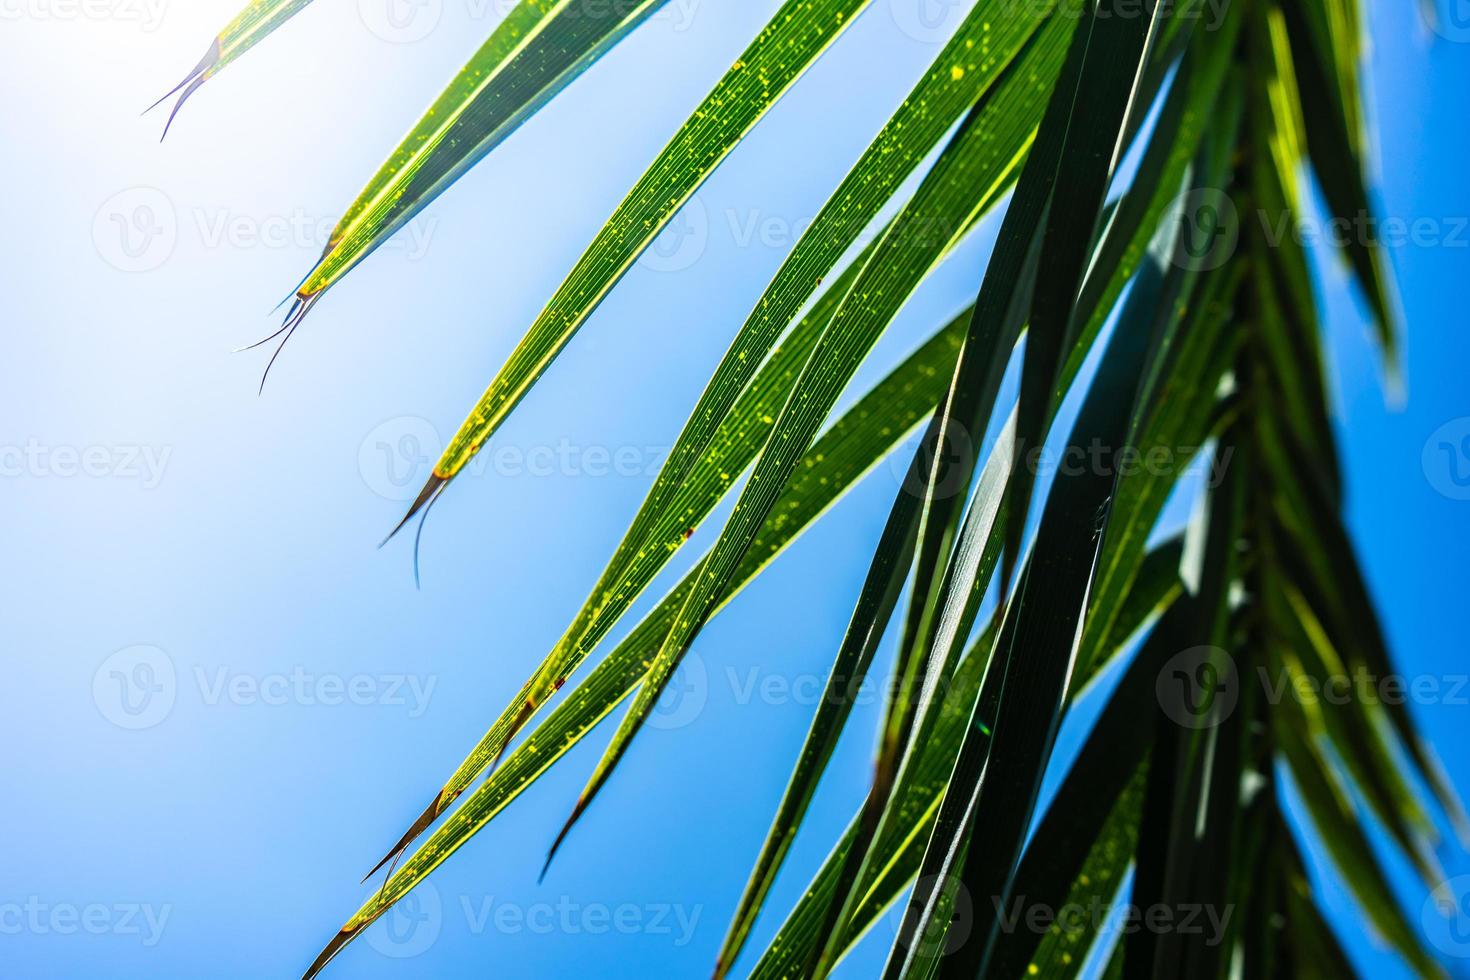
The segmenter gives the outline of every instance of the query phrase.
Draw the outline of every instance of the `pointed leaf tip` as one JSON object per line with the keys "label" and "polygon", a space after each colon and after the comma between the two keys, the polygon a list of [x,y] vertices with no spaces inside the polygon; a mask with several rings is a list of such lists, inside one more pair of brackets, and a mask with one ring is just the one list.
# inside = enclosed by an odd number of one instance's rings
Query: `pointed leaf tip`
{"label": "pointed leaf tip", "polygon": [[436,472],[431,474],[415,500],[404,516],[379,545],[380,549],[394,538],[413,518],[431,504],[449,483],[449,479],[441,476]]}
{"label": "pointed leaf tip", "polygon": [[584,793],[578,800],[572,812],[550,848],[538,878],[538,884],[543,882],[551,864],[568,835],[570,831],[585,811],[589,797]]}
{"label": "pointed leaf tip", "polygon": [[445,807],[443,799],[445,793],[441,790],[427,808],[421,814],[393,847],[361,880],[365,883],[387,864],[402,854],[417,836],[434,823]]}
{"label": "pointed leaf tip", "polygon": [[303,975],[303,980],[313,980],[325,967],[355,936],[359,929],[350,927],[344,927],[330,941]]}

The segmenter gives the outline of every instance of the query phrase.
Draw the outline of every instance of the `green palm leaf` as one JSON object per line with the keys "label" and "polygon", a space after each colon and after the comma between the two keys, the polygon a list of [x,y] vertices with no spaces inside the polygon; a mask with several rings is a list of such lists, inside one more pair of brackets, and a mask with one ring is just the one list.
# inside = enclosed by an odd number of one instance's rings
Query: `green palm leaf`
{"label": "green palm leaf", "polygon": [[[769,421],[788,397],[824,325],[830,319],[854,279],[857,268],[846,271],[810,310],[790,339],[776,351],[733,408],[707,449],[706,464],[698,469],[696,477],[683,484],[674,502],[681,530],[668,536],[672,540],[637,554],[638,591],[648,584],[688,536],[687,530],[697,526],[715,506],[758,451]],[[398,855],[464,792],[477,775],[493,764],[540,703],[533,695],[542,690],[540,679],[545,667],[525,683],[520,693],[485,734],[415,822],[371,872],[369,876]],[[617,621],[617,616],[599,618],[583,637],[579,656],[564,661],[548,692],[554,692]],[[628,595],[619,612],[630,606],[634,597]]]}
{"label": "green palm leaf", "polygon": [[312,303],[485,156],[613,46],[668,1],[651,0],[589,8],[576,0],[522,0],[505,18],[389,157],[334,228],[324,254],[296,291],[302,306]]}
{"label": "green palm leaf", "polygon": [[[714,426],[732,425],[728,400],[742,389],[785,319],[812,290],[811,265],[823,270],[838,258],[879,207],[872,190],[895,187],[943,130],[948,104],[958,112],[973,96],[973,88],[956,86],[956,57],[972,67],[960,73],[979,85],[1005,68],[1005,61],[981,64],[972,60],[993,55],[967,53],[976,40],[961,33],[942,55],[854,169],[847,182],[798,244],[722,363],[617,553],[562,639],[396,847],[395,853],[447,808],[469,782],[503,751],[505,745],[607,632],[750,461],[767,436],[797,379],[793,374],[781,389],[752,384],[771,394],[733,424],[746,438],[742,454],[707,454]],[[940,161],[962,157],[981,175],[973,188],[945,182],[944,172],[926,182],[920,195],[945,195],[931,216],[909,219],[916,229],[903,239],[932,238],[935,227],[948,232],[907,255],[892,277],[898,284],[884,309],[895,309],[924,273],[975,225],[982,214],[997,200],[1030,136],[1024,106],[1035,99],[1038,59],[1054,46],[1057,28],[1049,27],[1020,65],[987,93],[963,131],[969,135],[951,147]],[[897,253],[902,242],[884,237],[864,251],[791,334],[789,364],[802,364],[840,303],[847,304],[858,273],[885,265],[883,256]],[[713,496],[691,497],[693,487],[717,488]],[[707,455],[694,464],[684,461],[696,448]],[[959,203],[975,192],[979,202]]]}
{"label": "green palm leaf", "polygon": [[872,0],[788,0],[689,118],[604,225],[452,439],[404,521],[425,506],[469,462],[625,272],[684,203],[784,93]]}
{"label": "green palm leaf", "polygon": [[[939,926],[940,890],[931,885],[955,874],[972,895],[990,896],[1002,904],[1009,894],[1040,780],[1080,646],[1080,624],[1096,563],[1099,536],[1105,539],[1114,480],[1107,467],[1086,467],[1079,473],[1059,472],[1051,488],[1032,553],[1045,563],[1029,565],[1006,607],[1006,617],[983,694],[971,721],[941,817],[941,828],[930,840],[921,877],[932,886],[916,890],[888,972],[926,971],[912,937],[930,937]],[[1166,278],[1156,265],[1172,249],[1173,235],[1162,235],[1154,250],[1154,262],[1143,269],[1149,280],[1135,284],[1069,439],[1069,446],[1125,447],[1134,420],[1139,380],[1151,356],[1158,356],[1152,303],[1165,289]],[[975,936],[946,958],[946,967],[978,971],[993,953],[998,925],[994,908],[977,909]],[[986,813],[986,848],[966,847],[972,824]],[[1165,327],[1174,312],[1166,303],[1159,327]],[[938,961],[931,942],[931,964]]]}
{"label": "green palm leaf", "polygon": [[[602,786],[636,734],[689,645],[710,614],[714,604],[821,423],[871,347],[918,281],[995,201],[1019,160],[1013,139],[997,139],[988,127],[973,125],[961,131],[915,195],[878,241],[875,251],[819,341],[792,396],[778,416],[754,470],[699,579],[650,670],[647,681],[594,772],[552,849],[553,853]],[[1030,128],[1029,119],[1019,113],[1007,113],[996,120],[1023,141]]]}
{"label": "green palm leaf", "polygon": [[[341,929],[307,973],[312,976],[632,696],[552,853],[613,773],[706,623],[926,416],[930,418],[892,507],[805,742],[714,967],[722,977],[747,945],[907,584],[912,580],[868,798],[756,965],[755,977],[824,976],[912,885],[886,975],[1076,976],[1087,961],[1109,977],[1337,976],[1351,968],[1315,904],[1295,836],[1317,839],[1373,927],[1419,975],[1441,974],[1358,823],[1361,808],[1430,883],[1439,878],[1437,816],[1470,838],[1470,821],[1402,704],[1279,698],[1243,683],[1236,707],[1206,698],[1203,714],[1169,702],[1175,650],[1203,651],[1200,669],[1321,686],[1355,672],[1390,675],[1392,659],[1346,529],[1323,334],[1307,248],[1251,219],[1234,221],[1227,249],[1204,258],[1179,245],[1210,207],[1291,227],[1314,179],[1330,217],[1351,223],[1368,210],[1360,0],[1252,0],[1202,18],[1202,3],[975,0],[910,93],[828,199],[741,325],[622,541],[558,642],[384,861],[395,860],[442,815],[447,818]],[[872,0],[786,0],[615,209],[457,432],[404,521],[426,508],[491,437],[647,246],[742,139]],[[361,191],[295,295],[282,346],[325,292],[667,0],[588,6],[575,0],[521,0]],[[942,329],[823,432],[835,404],[899,309],[1015,184],[972,310]],[[1108,949],[1094,925],[1042,935],[1002,926],[1010,897],[1050,904],[1118,901],[1237,910],[1215,943],[1179,933],[1135,933]],[[741,478],[747,480],[715,544],[519,745],[514,740],[618,623]],[[1103,671],[1152,623],[1052,802],[1032,829],[1059,724],[1074,703],[1102,689]],[[168,124],[198,87],[306,7],[309,0],[262,0],[246,6],[179,86]],[[1336,242],[1373,319],[1390,377],[1396,369],[1395,296],[1385,253],[1369,236]],[[1040,482],[1024,454],[1043,445],[1073,385],[1083,397],[1065,445],[1113,461]],[[1187,465],[1203,458],[1214,467],[1185,537],[1146,547]],[[1023,336],[1017,405],[1000,404],[1003,377]],[[1165,467],[1126,468],[1121,452],[1167,454]],[[972,901],[973,935],[949,928],[964,893]],[[1024,534],[1039,486],[1047,490],[1032,540]],[[983,467],[971,439],[1001,432]],[[1137,167],[1113,199],[1126,148]],[[893,214],[864,249],[853,248],[883,213]],[[935,163],[907,200],[908,179],[931,157]],[[997,608],[970,642],[989,594]]]}
{"label": "green palm leaf", "polygon": [[[969,716],[995,639],[997,623],[992,619],[943,685],[945,692],[932,736],[923,743],[918,763],[905,774],[894,792],[908,818],[891,822],[890,832],[875,844],[876,857],[860,887],[862,898],[843,927],[838,956],[848,951],[881,914],[895,902],[914,879]],[[823,935],[821,931],[838,878],[857,833],[856,818],[772,941],[751,976],[763,980],[793,976],[808,963]],[[1168,607],[1178,593],[1179,549],[1176,542],[1150,554],[1147,563],[1151,574],[1143,575],[1129,614],[1119,618],[1117,638],[1088,674],[1079,676],[1079,692],[1124,649],[1124,643],[1155,613]]]}
{"label": "green palm leaf", "polygon": [[[487,823],[637,688],[703,565],[697,565],[599,665],[412,857],[386,881],[381,890],[351,919],[307,976],[315,974],[337,951],[396,902]],[[955,319],[909,357],[842,416],[812,447],[746,558],[720,606],[728,602],[887,453],[933,407],[943,389],[956,356],[967,314]]]}
{"label": "green palm leaf", "polygon": [[201,60],[182,81],[150,108],[154,108],[175,94],[180,96],[171,111],[163,133],[164,138],[184,103],[208,80],[306,7],[312,0],[252,0],[216,37]]}

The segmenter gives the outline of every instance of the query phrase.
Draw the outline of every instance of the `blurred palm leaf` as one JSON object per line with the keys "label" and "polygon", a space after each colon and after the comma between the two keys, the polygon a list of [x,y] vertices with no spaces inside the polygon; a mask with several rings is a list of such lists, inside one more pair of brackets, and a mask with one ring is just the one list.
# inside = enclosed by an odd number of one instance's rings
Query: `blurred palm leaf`
{"label": "blurred palm leaf", "polygon": [[[1330,859],[1370,925],[1418,975],[1443,973],[1376,859],[1359,811],[1431,887],[1438,881],[1442,822],[1466,835],[1465,813],[1402,705],[1356,696],[1325,703],[1272,695],[1258,676],[1295,691],[1362,671],[1386,677],[1393,664],[1345,528],[1319,317],[1306,250],[1269,230],[1299,219],[1315,186],[1330,217],[1350,220],[1370,207],[1358,66],[1363,22],[1354,0],[1257,0],[1206,13],[1201,1],[1067,0],[1020,5],[978,0],[795,246],[738,331],[629,529],[560,640],[386,859],[408,854],[312,964],[312,976],[628,699],[628,707],[552,852],[614,772],[705,624],[907,434],[923,426],[783,798],[714,966],[729,972],[749,942],[900,602],[907,595],[867,799],[753,967],[755,977],[823,976],[908,892],[886,974],[1074,977],[1090,962],[1109,977],[1339,976],[1352,968],[1318,908],[1301,854],[1304,841]],[[590,244],[452,441],[408,516],[424,508],[486,443],[638,256],[751,128],[867,6],[870,0],[788,0],[665,147]],[[590,20],[561,0],[527,0],[516,7],[359,197],[299,292],[288,330],[327,289],[656,8],[660,0],[628,3]],[[940,330],[833,422],[833,407],[901,307],[1014,187],[973,307]],[[1217,939],[1142,929],[1119,939],[1095,924],[1040,933],[1015,928],[1016,903],[1228,908]],[[743,476],[735,507],[710,550],[535,728],[528,726]],[[1376,243],[1338,241],[1393,377],[1397,348],[1392,277]],[[253,3],[181,87],[187,94],[306,4]],[[1052,758],[1060,726],[1086,700],[1105,702],[1075,759]],[[1151,545],[1167,500],[1185,493],[1196,503],[1185,537]],[[1087,465],[1041,472],[1031,451],[1056,446]],[[1015,405],[1000,398],[1010,368],[1020,375]],[[1057,792],[1043,802],[1043,777],[1065,768]]]}

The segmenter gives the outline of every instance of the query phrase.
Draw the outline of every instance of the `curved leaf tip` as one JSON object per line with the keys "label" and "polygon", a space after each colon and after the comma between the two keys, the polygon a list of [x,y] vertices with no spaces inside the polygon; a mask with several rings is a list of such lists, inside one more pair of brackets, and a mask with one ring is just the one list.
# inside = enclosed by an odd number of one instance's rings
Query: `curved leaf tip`
{"label": "curved leaf tip", "polygon": [[217,38],[197,65],[175,87],[144,111],[145,115],[176,94],[181,92],[167,120],[159,142],[164,141],[176,117],[185,103],[215,71],[219,63],[221,55],[221,44]]}
{"label": "curved leaf tip", "polygon": [[447,805],[444,801],[442,789],[430,804],[394,846],[362,879],[363,884],[391,861],[401,855],[418,835],[431,826]]}

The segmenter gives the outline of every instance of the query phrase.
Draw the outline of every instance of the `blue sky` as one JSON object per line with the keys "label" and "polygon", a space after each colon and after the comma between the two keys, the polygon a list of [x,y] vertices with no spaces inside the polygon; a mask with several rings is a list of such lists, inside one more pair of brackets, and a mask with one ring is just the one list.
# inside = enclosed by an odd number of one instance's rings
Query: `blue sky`
{"label": "blue sky", "polygon": [[[262,353],[229,353],[273,329],[269,311],[311,264],[333,219],[505,8],[490,0],[431,0],[398,20],[372,0],[322,1],[204,88],[160,147],[161,118],[137,115],[195,62],[235,0],[110,0],[87,9],[31,0],[2,6],[0,127],[9,139],[3,253],[7,355],[0,364],[5,665],[0,734],[10,747],[3,782],[0,956],[13,976],[254,977],[298,972],[365,894],[356,881],[415,814],[557,637],[615,545],[715,361],[788,248],[936,51],[946,19],[929,31],[913,0],[878,0],[706,184],[688,218],[700,243],[636,265],[508,423],[486,463],[443,498],[424,534],[424,589],[414,589],[407,541],[377,550],[407,491],[627,187],[778,4],[677,0],[583,77],[319,305],[256,398]],[[590,738],[434,876],[433,898],[342,956],[338,976],[698,976],[708,970],[798,746],[896,485],[882,466],[704,631],[696,649],[709,681],[701,709],[645,734],[539,887],[540,860],[601,747]],[[1463,178],[1470,30],[1427,31],[1411,4],[1371,0],[1370,105],[1379,143],[1376,189],[1384,215],[1436,221],[1437,241],[1393,248],[1407,322],[1407,395],[1389,407],[1361,312],[1335,262],[1321,266],[1351,524],[1403,672],[1447,680],[1464,671],[1462,615],[1470,505],[1440,444],[1470,433],[1462,286],[1470,272],[1469,187]],[[876,704],[861,707],[770,902],[788,909],[863,794]],[[971,297],[988,242],[982,233],[932,276],[885,336],[859,388]],[[1470,786],[1462,705],[1446,697],[1413,708],[1462,791]],[[1325,901],[1359,967],[1377,977],[1407,974],[1357,926],[1336,878],[1319,868]],[[893,932],[883,923],[839,973],[871,976]],[[1415,923],[1426,895],[1398,861],[1394,880]],[[753,940],[770,938],[780,915],[763,916]],[[1445,851],[1449,874],[1470,872],[1464,857]]]}

